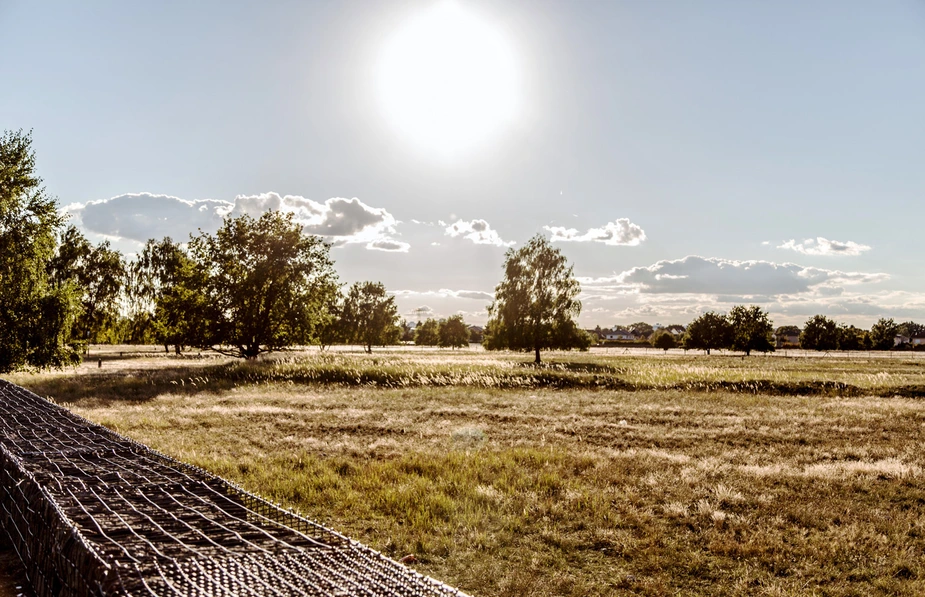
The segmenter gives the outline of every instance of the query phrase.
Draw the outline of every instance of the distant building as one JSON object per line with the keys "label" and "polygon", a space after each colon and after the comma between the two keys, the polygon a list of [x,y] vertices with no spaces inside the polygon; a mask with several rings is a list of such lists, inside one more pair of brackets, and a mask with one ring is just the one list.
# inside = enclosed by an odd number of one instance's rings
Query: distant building
{"label": "distant building", "polygon": [[925,345],[925,333],[916,333],[911,335],[910,341],[913,346],[920,345]]}
{"label": "distant building", "polygon": [[634,332],[627,330],[603,330],[602,335],[605,340],[624,340],[635,341],[639,337]]}
{"label": "distant building", "polygon": [[907,336],[903,335],[896,335],[894,338],[894,346],[898,346],[902,344],[909,344],[911,339]]}
{"label": "distant building", "polygon": [[800,336],[791,334],[783,334],[779,335],[775,334],[776,345],[778,348],[782,346],[787,344],[792,345],[800,345]]}

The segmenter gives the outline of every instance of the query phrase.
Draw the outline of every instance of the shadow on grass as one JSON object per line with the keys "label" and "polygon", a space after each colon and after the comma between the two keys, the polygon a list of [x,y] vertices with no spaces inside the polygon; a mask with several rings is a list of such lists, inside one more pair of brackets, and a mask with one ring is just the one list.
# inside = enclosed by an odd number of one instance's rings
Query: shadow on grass
{"label": "shadow on grass", "polygon": [[56,402],[78,404],[90,402],[104,406],[114,402],[146,402],[166,393],[186,395],[193,395],[205,392],[218,392],[230,389],[236,385],[234,381],[213,376],[213,372],[219,370],[221,366],[171,366],[155,369],[124,369],[112,372],[97,372],[71,376],[39,377],[19,381],[20,385],[40,396],[52,399]]}
{"label": "shadow on grass", "polygon": [[578,389],[624,391],[679,391],[703,393],[716,392],[778,396],[799,396],[854,397],[867,396],[925,398],[925,385],[909,385],[872,389],[836,381],[775,381],[762,379],[746,381],[687,380],[669,384],[655,385],[629,382],[621,377],[625,369],[604,364],[567,362],[539,364],[523,363],[514,370],[500,370],[473,377],[449,368],[445,371],[421,374],[412,368],[403,370],[362,363],[329,363],[322,360],[288,362],[267,360],[256,362],[237,361],[207,365],[197,364],[175,364],[152,369],[126,367],[115,371],[99,370],[71,376],[37,377],[19,381],[23,386],[41,396],[51,398],[60,403],[105,405],[117,402],[146,402],[166,393],[192,396],[206,392],[221,393],[235,387],[278,383],[344,387],[391,388],[462,386],[499,389]]}

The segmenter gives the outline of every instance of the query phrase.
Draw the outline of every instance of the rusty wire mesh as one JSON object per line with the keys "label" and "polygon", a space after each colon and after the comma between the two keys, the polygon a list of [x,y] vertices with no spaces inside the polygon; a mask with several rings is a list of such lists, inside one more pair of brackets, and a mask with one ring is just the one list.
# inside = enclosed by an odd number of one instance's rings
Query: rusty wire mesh
{"label": "rusty wire mesh", "polygon": [[309,520],[278,507],[206,471],[178,461],[84,419],[16,385],[0,380],[0,523],[26,567],[26,574],[38,596],[127,595],[314,595],[423,597],[463,596],[459,591],[419,574],[369,548]]}

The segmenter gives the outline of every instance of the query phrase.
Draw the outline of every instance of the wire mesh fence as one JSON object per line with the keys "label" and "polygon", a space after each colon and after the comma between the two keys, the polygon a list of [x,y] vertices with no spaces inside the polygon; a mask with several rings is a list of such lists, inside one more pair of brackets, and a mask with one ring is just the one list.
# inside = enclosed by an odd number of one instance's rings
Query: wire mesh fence
{"label": "wire mesh fence", "polygon": [[353,540],[273,504],[203,470],[178,461],[84,419],[16,385],[0,380],[0,525],[9,536],[37,596],[154,595],[328,596],[464,597],[460,591],[418,573]]}

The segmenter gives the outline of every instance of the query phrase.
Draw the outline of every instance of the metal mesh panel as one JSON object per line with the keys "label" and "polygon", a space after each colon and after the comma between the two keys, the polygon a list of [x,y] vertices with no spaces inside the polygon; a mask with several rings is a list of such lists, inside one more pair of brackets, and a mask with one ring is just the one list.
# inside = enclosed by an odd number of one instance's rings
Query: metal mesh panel
{"label": "metal mesh panel", "polygon": [[178,461],[84,419],[21,388],[0,379],[0,522],[25,566],[27,576],[38,596],[129,595],[240,595],[245,596],[336,595],[416,597],[463,596],[461,592],[419,574],[357,542],[273,504],[199,468]]}

